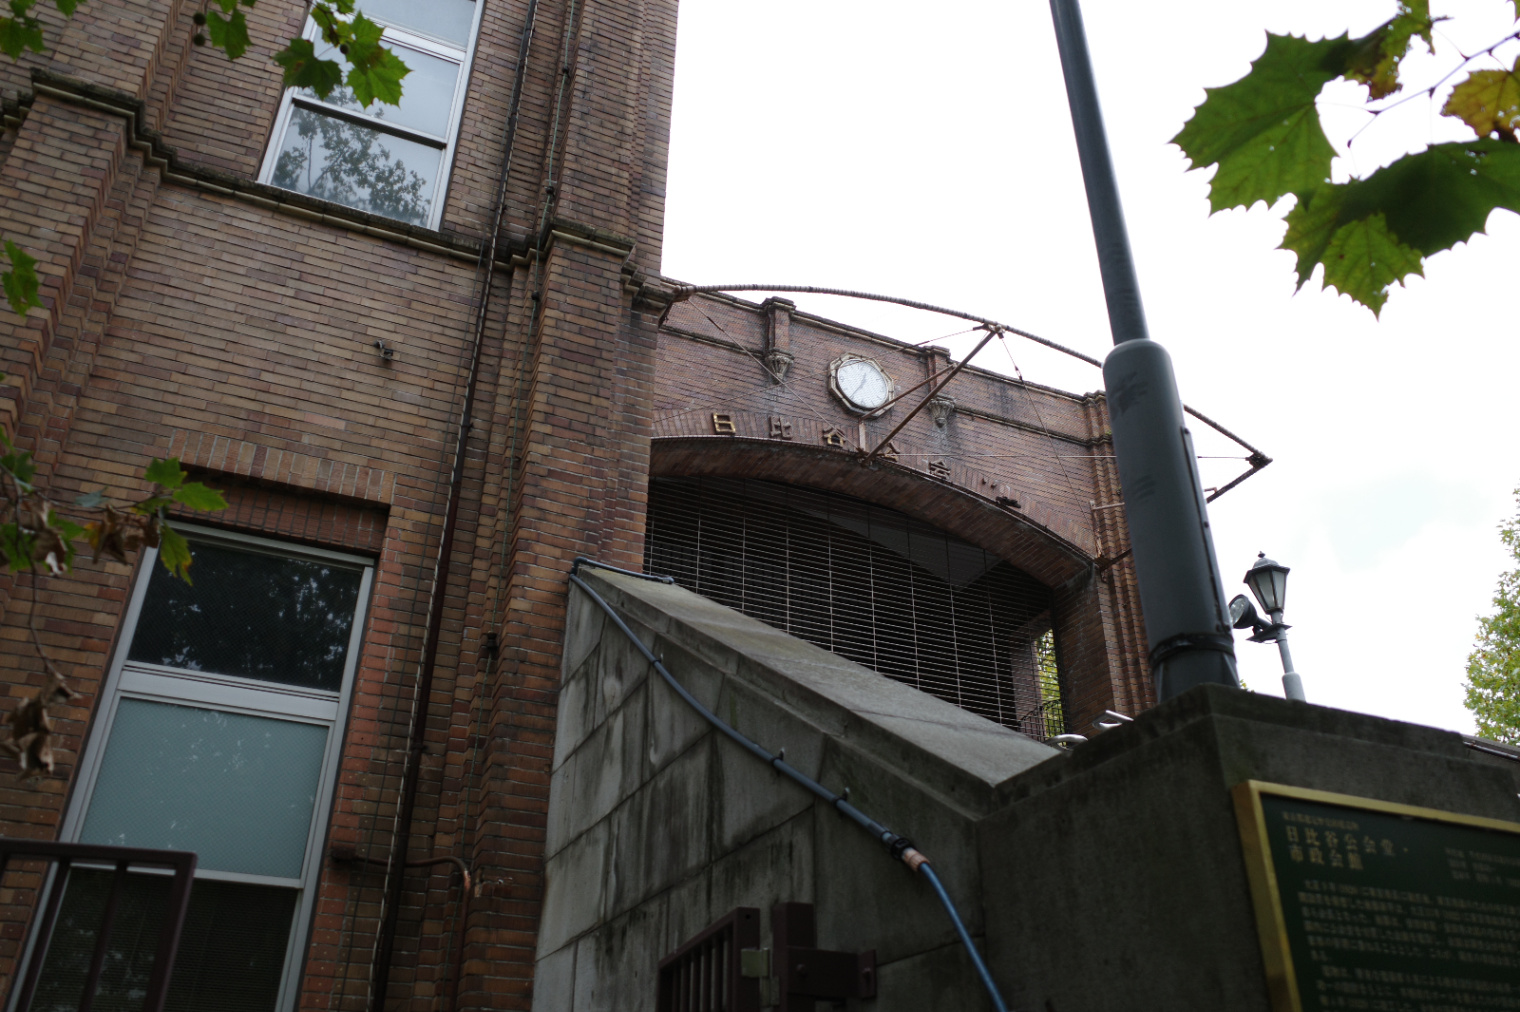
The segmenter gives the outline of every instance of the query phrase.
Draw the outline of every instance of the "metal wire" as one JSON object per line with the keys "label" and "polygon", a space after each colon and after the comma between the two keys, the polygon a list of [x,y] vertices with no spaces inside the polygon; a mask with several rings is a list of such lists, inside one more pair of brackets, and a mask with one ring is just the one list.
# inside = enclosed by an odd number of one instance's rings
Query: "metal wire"
{"label": "metal wire", "polygon": [[[834,793],[786,762],[782,753],[773,754],[717,717],[670,674],[663,664],[633,632],[611,605],[577,575],[579,568],[586,565],[611,569],[584,558],[576,558],[568,579],[591,598],[640,652],[671,689],[706,721],[742,749],[815,795],[886,847],[890,855],[924,876],[929,882],[966,950],[997,1012],[1007,1012],[1007,1007],[983,959],[953,902],[927,858],[905,837],[898,835],[851,804],[842,796]],[[620,571],[644,579],[660,578]]]}
{"label": "metal wire", "polygon": [[[828,295],[888,303],[954,317],[1019,336],[1099,368],[1103,364],[1097,359],[1051,340],[1003,323],[958,310],[891,295],[817,286],[754,284],[683,286],[674,287],[672,301],[659,322],[663,326],[671,308],[678,302],[687,300],[697,294],[757,291]],[[1214,492],[1206,501],[1211,502],[1270,464],[1272,459],[1231,431],[1204,414],[1184,404],[1183,410],[1250,452],[1250,469]]]}

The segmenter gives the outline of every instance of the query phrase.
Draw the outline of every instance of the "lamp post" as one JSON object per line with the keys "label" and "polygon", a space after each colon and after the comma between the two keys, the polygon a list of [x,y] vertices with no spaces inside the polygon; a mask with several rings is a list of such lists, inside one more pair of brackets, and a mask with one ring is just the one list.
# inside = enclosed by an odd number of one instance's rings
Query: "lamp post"
{"label": "lamp post", "polygon": [[1103,366],[1112,435],[1158,700],[1163,702],[1198,684],[1213,683],[1238,687],[1233,641],[1203,490],[1170,359],[1164,347],[1149,338],[1100,108],[1078,0],[1050,0],[1114,344]]}
{"label": "lamp post", "polygon": [[1235,628],[1252,628],[1252,642],[1277,642],[1284,671],[1283,680],[1284,693],[1287,699],[1306,701],[1300,676],[1294,669],[1285,631],[1290,627],[1282,621],[1285,603],[1286,581],[1290,569],[1259,553],[1258,559],[1243,579],[1264,612],[1269,616],[1271,622],[1263,622],[1251,602],[1242,594],[1230,601],[1230,614]]}

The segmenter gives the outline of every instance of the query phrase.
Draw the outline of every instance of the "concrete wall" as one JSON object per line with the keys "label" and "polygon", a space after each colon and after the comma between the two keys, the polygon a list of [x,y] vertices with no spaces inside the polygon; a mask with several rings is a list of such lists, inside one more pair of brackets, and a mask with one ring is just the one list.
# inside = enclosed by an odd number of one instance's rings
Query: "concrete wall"
{"label": "concrete wall", "polygon": [[[1231,788],[1252,779],[1520,822],[1512,770],[1483,762],[1455,733],[1204,685],[1063,754],[675,587],[592,571],[586,576],[682,683],[723,719],[836,791],[848,785],[860,808],[917,842],[940,870],[1012,1008],[1061,1012],[1186,1008],[1203,1012],[1270,1012]],[[539,1012],[636,1012],[653,1008],[657,961],[733,908],[790,900],[816,903],[821,948],[877,949],[879,997],[854,1005],[875,1010],[975,1010],[990,1007],[929,890],[856,828],[714,732],[664,684],[633,645],[584,594],[572,589],[550,804],[547,881],[534,1007]]]}
{"label": "concrete wall", "polygon": [[989,958],[1013,1007],[1066,1012],[1182,1008],[1203,1012],[1269,1012],[1264,971],[1230,790],[1242,781],[1255,780],[1520,822],[1512,770],[1487,764],[1453,732],[1206,685],[1142,715],[1136,722],[1077,747],[1065,759],[1012,779],[998,791],[1009,804],[981,826],[988,909]]}
{"label": "concrete wall", "polygon": [[[782,900],[816,904],[820,948],[877,950],[880,1010],[981,1009],[989,1006],[927,885],[841,816],[719,735],[674,694],[631,643],[584,594],[572,588],[551,793],[546,892],[534,1008],[540,1012],[635,1011],[653,1009],[657,961],[737,905],[762,908],[762,945],[770,945],[769,906]],[[584,573],[684,685],[726,721],[834,790],[852,787],[852,801],[879,821],[912,838],[934,862],[975,934],[982,934],[981,871],[974,825],[992,810],[996,784],[1058,755],[1057,751],[675,587],[594,571]]]}

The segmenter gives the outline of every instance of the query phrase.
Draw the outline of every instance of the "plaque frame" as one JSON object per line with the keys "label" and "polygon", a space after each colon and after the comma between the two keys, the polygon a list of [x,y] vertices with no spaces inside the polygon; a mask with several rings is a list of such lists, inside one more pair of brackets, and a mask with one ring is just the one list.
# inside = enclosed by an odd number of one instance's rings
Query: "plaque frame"
{"label": "plaque frame", "polygon": [[1267,823],[1261,800],[1263,794],[1509,833],[1520,835],[1520,823],[1268,782],[1247,779],[1231,789],[1268,986],[1269,999],[1273,1012],[1303,1012],[1276,872],[1272,862]]}

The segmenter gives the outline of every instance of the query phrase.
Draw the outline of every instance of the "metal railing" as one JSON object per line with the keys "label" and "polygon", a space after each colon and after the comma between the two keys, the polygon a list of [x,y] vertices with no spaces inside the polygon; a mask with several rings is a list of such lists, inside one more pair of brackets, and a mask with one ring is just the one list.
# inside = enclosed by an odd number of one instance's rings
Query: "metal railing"
{"label": "metal railing", "polygon": [[0,838],[0,876],[13,858],[47,860],[51,865],[51,874],[44,872],[44,884],[38,907],[40,914],[30,953],[16,978],[20,989],[9,1006],[14,1012],[29,1012],[35,996],[72,866],[115,867],[76,1012],[91,1012],[108,952],[119,898],[131,867],[167,868],[173,873],[153,964],[141,1008],[142,1012],[162,1012],[182,931],[186,919],[197,855],[190,852]]}
{"label": "metal railing", "polygon": [[758,949],[760,941],[760,911],[740,906],[660,961],[658,969],[656,1012],[760,1012],[760,981],[741,973],[741,951]]}

